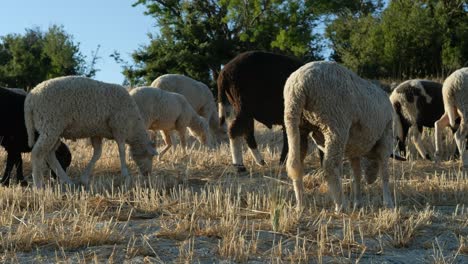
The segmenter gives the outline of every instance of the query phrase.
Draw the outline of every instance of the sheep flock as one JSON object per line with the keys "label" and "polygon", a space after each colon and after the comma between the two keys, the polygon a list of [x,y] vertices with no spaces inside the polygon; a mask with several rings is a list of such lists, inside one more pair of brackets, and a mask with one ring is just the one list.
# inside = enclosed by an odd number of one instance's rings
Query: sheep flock
{"label": "sheep flock", "polygon": [[[239,174],[245,171],[242,156],[242,143],[237,137],[243,136],[256,163],[262,166],[267,165],[258,150],[254,135],[254,119],[270,128],[275,124],[283,127],[282,163],[290,149],[286,164],[287,174],[293,181],[298,210],[303,207],[303,161],[307,155],[309,135],[322,154],[321,166],[337,211],[347,208],[347,200],[342,189],[342,160],[348,160],[353,170],[353,209],[361,206],[361,163],[365,162],[364,177],[368,184],[374,183],[379,173],[382,177],[384,206],[394,207],[389,189],[388,157],[398,157],[393,148],[398,145],[400,155],[406,156],[406,139],[409,133],[421,158],[438,160],[442,128],[448,126],[452,128],[462,165],[468,166],[468,155],[465,151],[468,132],[465,118],[468,113],[468,67],[456,71],[442,84],[432,81],[416,79],[403,82],[387,94],[373,82],[365,80],[339,64],[332,62],[312,62],[304,65],[300,60],[277,54],[258,51],[241,53],[225,66],[217,79],[220,111],[208,86],[187,76],[176,74],[167,74],[159,77],[149,86],[126,89],[120,85],[105,83],[78,76],[66,76],[43,81],[28,93],[20,89],[0,88],[3,112],[10,111],[1,132],[2,145],[9,153],[2,183],[8,186],[12,169],[16,165],[18,181],[26,186],[18,153],[31,152],[33,183],[38,189],[43,187],[44,173],[48,165],[64,184],[89,188],[93,167],[102,155],[102,138],[115,140],[120,158],[121,170],[126,186],[131,186],[133,180],[126,165],[126,143],[130,148],[130,155],[137,164],[140,174],[150,178],[157,174],[157,166],[152,173],[153,157],[158,154],[147,130],[161,131],[166,146],[160,153],[159,160],[173,145],[171,131],[178,131],[182,150],[186,151],[186,128],[203,145],[212,150],[225,143],[228,135],[233,165]],[[72,180],[66,173],[71,157],[67,147],[61,142],[60,138],[74,140],[88,137],[95,152],[78,180]],[[422,127],[435,127],[435,153],[429,153],[421,142]],[[233,107],[235,116],[226,128],[228,100]]]}
{"label": "sheep flock", "polygon": [[[465,215],[468,160],[467,144],[468,132],[468,67],[455,70],[442,82],[425,79],[408,79],[387,90],[372,80],[366,80],[337,62],[323,61],[306,62],[298,58],[262,51],[247,51],[237,55],[221,69],[212,87],[189,76],[174,73],[161,75],[145,86],[131,87],[94,80],[83,76],[64,76],[42,81],[27,92],[20,88],[0,88],[0,144],[5,152],[5,162],[0,191],[9,195],[0,205],[0,221],[5,227],[14,223],[27,227],[32,220],[2,206],[6,204],[20,208],[33,208],[44,213],[35,216],[45,221],[54,215],[57,204],[37,205],[38,200],[54,197],[59,200],[77,199],[69,205],[75,212],[84,209],[90,218],[66,222],[68,215],[60,215],[64,230],[85,232],[84,224],[118,211],[111,219],[116,228],[118,221],[146,216],[152,210],[169,221],[158,223],[158,240],[173,236],[185,239],[201,234],[209,239],[221,237],[216,254],[232,257],[235,262],[244,262],[257,252],[255,247],[245,242],[247,237],[259,239],[263,221],[272,226],[267,236],[285,235],[298,231],[297,235],[282,238],[268,253],[284,256],[273,251],[291,242],[300,258],[290,257],[290,263],[302,263],[309,249],[300,245],[312,239],[329,242],[314,242],[320,251],[316,258],[321,263],[320,254],[347,247],[359,250],[383,253],[349,237],[341,239],[339,247],[333,244],[333,237],[324,227],[343,221],[341,236],[345,237],[354,232],[366,237],[392,238],[394,248],[408,246],[417,230],[437,217],[421,214],[419,218],[405,217],[404,205],[425,206],[432,197],[419,191],[437,188],[434,182],[451,179],[457,183],[446,188],[453,189],[463,185],[456,195],[445,190],[440,199],[457,200],[457,210],[448,221],[459,221],[463,227],[456,230],[461,251],[468,255],[466,221],[456,217]],[[406,195],[401,194],[409,188],[401,182],[408,175],[395,173],[403,167],[421,171],[424,179],[418,190]],[[125,252],[141,252],[130,248],[140,243],[145,248],[152,234],[128,242]],[[5,232],[0,225],[0,251],[6,251],[25,242],[4,243]],[[111,241],[110,237],[100,232],[109,226],[92,231],[95,240]],[[447,170],[426,171],[420,164],[438,168],[456,168],[457,175]],[[189,250],[197,250],[197,244],[180,244],[179,253]],[[19,241],[20,227],[9,231],[13,241]],[[314,230],[313,235],[298,239],[303,230]],[[76,238],[71,236],[54,242],[61,245]],[[208,180],[207,170],[215,172],[218,178]],[[158,249],[150,245],[146,250],[155,256]],[[1,217],[10,213],[14,219],[8,222]],[[108,187],[101,184],[104,177],[111,179]],[[23,236],[34,241],[37,233]],[[251,191],[248,196],[237,197],[246,190]],[[243,157],[243,149],[248,149],[251,155]],[[112,168],[120,172],[121,177],[115,177]],[[117,197],[121,200],[106,200],[102,197]],[[206,183],[202,188],[194,183],[198,181]],[[158,179],[163,184],[156,184],[150,179]],[[85,247],[95,243],[87,239]],[[56,232],[50,228],[42,234]],[[385,243],[378,241],[379,247],[386,247]],[[178,168],[167,174],[167,168]],[[87,150],[77,151],[77,145]],[[178,182],[169,188],[172,180]]]}

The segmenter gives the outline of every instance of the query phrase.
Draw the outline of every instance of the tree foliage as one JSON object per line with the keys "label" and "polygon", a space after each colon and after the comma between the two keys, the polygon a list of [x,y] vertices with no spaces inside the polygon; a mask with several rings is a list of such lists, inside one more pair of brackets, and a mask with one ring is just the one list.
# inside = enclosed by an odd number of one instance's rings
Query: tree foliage
{"label": "tree foliage", "polygon": [[390,78],[405,79],[415,77],[443,77],[462,66],[468,66],[468,10],[466,1],[460,0],[397,0],[389,2],[388,7],[381,12],[361,13],[348,12],[339,16],[327,27],[326,35],[332,43],[333,59],[341,62],[363,76],[373,78]]}
{"label": "tree foliage", "polygon": [[300,57],[306,60],[310,60],[319,58],[320,49],[319,38],[313,31],[316,19],[309,1],[249,0],[216,0],[198,1],[176,0],[139,0],[134,5],[144,5],[147,9],[146,14],[154,17],[160,33],[150,37],[150,44],[142,47],[132,54],[135,65],[124,67],[124,73],[132,86],[138,83],[149,83],[161,74],[170,73],[182,73],[210,84],[216,78],[222,66],[240,52],[248,50],[267,50]]}
{"label": "tree foliage", "polygon": [[66,75],[81,75],[94,76],[96,69],[94,68],[95,60],[90,65],[86,65],[85,58],[81,53],[79,49],[79,44],[73,41],[73,37],[65,32],[62,26],[53,25],[45,33],[38,28],[26,29],[25,35],[17,34],[10,34],[0,37],[0,85],[10,87],[18,87],[30,89],[40,82],[51,78]]}
{"label": "tree foliage", "polygon": [[[223,65],[239,53],[248,50],[265,50],[295,56],[307,61],[320,59],[324,46],[328,44],[331,51],[330,59],[342,63],[364,77],[371,78],[386,78],[403,79],[415,77],[436,77],[443,78],[456,69],[468,65],[468,5],[466,0],[312,0],[305,1],[295,0],[282,1],[276,0],[210,0],[204,1],[182,0],[139,0],[133,5],[142,5],[146,7],[146,14],[154,18],[159,31],[157,35],[150,35],[150,44],[141,47],[132,54],[133,63],[122,63],[125,77],[130,85],[147,84],[164,73],[179,73],[188,75],[212,85]],[[319,27],[325,27],[325,34],[321,33]],[[118,62],[119,56],[115,56]]]}

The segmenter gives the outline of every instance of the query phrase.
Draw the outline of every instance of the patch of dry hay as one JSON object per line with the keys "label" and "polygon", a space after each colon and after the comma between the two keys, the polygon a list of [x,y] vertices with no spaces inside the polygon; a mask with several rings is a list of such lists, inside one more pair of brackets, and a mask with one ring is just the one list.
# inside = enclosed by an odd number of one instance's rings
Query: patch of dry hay
{"label": "patch of dry hay", "polygon": [[[163,263],[168,262],[218,262],[223,259],[244,262],[254,261],[303,263],[312,262],[379,262],[390,260],[416,259],[437,263],[467,260],[468,218],[468,177],[452,160],[435,165],[431,162],[413,159],[407,162],[391,161],[391,185],[397,206],[395,210],[382,209],[380,180],[371,185],[364,185],[363,208],[356,212],[337,214],[332,212],[326,184],[321,175],[317,155],[309,155],[306,160],[306,210],[300,215],[295,212],[292,187],[283,169],[278,164],[282,136],[278,129],[272,132],[258,125],[260,148],[268,165],[260,168],[247,153],[244,159],[249,172],[238,176],[230,166],[230,154],[228,145],[224,144],[213,150],[206,149],[195,142],[185,154],[179,147],[168,152],[162,161],[154,160],[154,171],[150,178],[136,178],[137,185],[129,191],[120,190],[121,179],[117,148],[113,142],[105,142],[102,159],[96,165],[91,191],[63,191],[57,186],[40,191],[18,187],[0,188],[0,262],[84,262],[123,261]],[[73,159],[69,174],[77,180],[93,152],[85,141],[70,142]],[[350,195],[350,168],[345,163],[344,190]],[[25,155],[25,175],[30,174],[29,155]],[[133,176],[137,171],[133,161],[128,160]],[[5,160],[5,153],[0,151],[0,160]],[[425,144],[430,145],[427,134]]]}

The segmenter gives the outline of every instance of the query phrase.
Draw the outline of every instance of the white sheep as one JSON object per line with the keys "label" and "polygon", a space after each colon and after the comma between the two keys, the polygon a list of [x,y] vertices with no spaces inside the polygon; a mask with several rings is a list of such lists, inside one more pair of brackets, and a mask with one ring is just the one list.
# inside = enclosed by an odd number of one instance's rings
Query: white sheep
{"label": "white sheep", "polygon": [[[150,140],[139,112],[137,106],[126,90],[120,85],[106,83],[79,76],[67,76],[44,81],[35,87],[27,96],[25,102],[25,121],[28,133],[29,146],[33,147],[31,156],[33,171],[33,180],[36,187],[41,188],[43,172],[46,164],[45,160],[54,167],[62,181],[71,184],[72,182],[57,162],[54,152],[59,143],[60,136],[69,139],[90,138],[94,151],[92,158],[80,178],[82,184],[89,188],[89,177],[95,164],[102,154],[102,138],[113,139],[117,142],[121,166],[121,172],[125,180],[126,187],[130,185],[132,181],[126,163],[125,143],[129,144],[131,154],[142,174],[147,175],[151,173],[153,156],[157,154]],[[36,130],[40,135],[35,143],[34,135]]]}
{"label": "white sheep", "polygon": [[205,119],[199,116],[192,107],[188,101],[183,95],[166,91],[161,89],[156,89],[152,87],[138,87],[130,91],[131,96],[137,104],[147,129],[156,130],[162,130],[163,138],[166,144],[165,148],[159,153],[159,159],[172,147],[172,141],[170,135],[171,131],[176,130],[179,135],[182,147],[185,149],[186,142],[185,137],[185,129],[188,128],[192,134],[196,136],[200,143],[210,146],[211,142],[209,127]]}
{"label": "white sheep", "polygon": [[289,147],[289,153],[286,166],[288,175],[293,181],[297,202],[298,209],[302,208],[303,178],[303,161],[307,152],[307,139],[309,132],[313,133],[312,137],[319,147],[324,151],[323,170],[337,211],[346,206],[346,201],[341,187],[342,167],[342,157],[349,158],[353,171],[353,181],[352,188],[354,195],[354,206],[359,206],[361,194],[360,188],[361,174],[360,160],[364,156],[370,163],[365,169],[365,177],[368,183],[374,182],[380,170],[383,184],[383,198],[385,206],[394,207],[388,185],[388,158],[391,153],[392,135],[392,107],[386,93],[371,83],[362,79],[354,73],[334,62],[312,62],[303,66],[289,76],[284,89],[285,110],[284,115]]}
{"label": "white sheep", "polygon": [[439,120],[435,122],[434,126],[435,128],[435,145],[436,149],[435,154],[437,161],[439,156],[441,137],[441,129],[442,129],[449,125],[454,129],[456,126],[456,121],[457,117],[461,118],[459,126],[454,136],[462,161],[464,167],[468,167],[468,156],[465,150],[466,148],[466,138],[468,134],[468,125],[465,120],[468,116],[468,67],[465,68],[462,68],[454,72],[449,76],[446,79],[443,84],[442,92],[445,112]]}
{"label": "white sheep", "polygon": [[216,103],[212,93],[207,85],[203,83],[186,76],[178,74],[166,74],[159,77],[152,82],[151,87],[159,88],[171,92],[182,94],[187,100],[198,114],[206,119],[209,124],[212,133],[214,137],[220,140],[227,140],[227,128],[225,123],[220,125]]}

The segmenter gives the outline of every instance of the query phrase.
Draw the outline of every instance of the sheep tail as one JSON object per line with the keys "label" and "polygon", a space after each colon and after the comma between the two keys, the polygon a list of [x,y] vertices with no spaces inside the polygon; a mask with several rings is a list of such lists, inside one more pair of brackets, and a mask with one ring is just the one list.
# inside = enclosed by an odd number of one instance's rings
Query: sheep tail
{"label": "sheep tail", "polygon": [[448,114],[450,125],[452,128],[456,126],[457,113],[456,115],[456,113],[457,109],[453,101],[454,101],[452,97],[451,99],[450,97],[446,99],[448,100],[444,100],[444,104],[445,112]]}
{"label": "sheep tail", "polygon": [[26,103],[30,100],[27,100],[31,97],[26,97],[25,105],[24,109],[24,113],[25,123],[27,131],[28,139],[28,144],[31,149],[34,146],[35,142],[35,131],[33,117],[33,111],[29,103]]}
{"label": "sheep tail", "polygon": [[289,147],[289,151],[286,166],[287,172],[289,177],[294,180],[301,179],[303,174],[302,162],[301,158],[300,133],[300,125],[302,114],[303,109],[305,105],[305,98],[295,92],[294,82],[287,82],[284,91],[285,104],[284,115],[284,119]]}
{"label": "sheep tail", "polygon": [[226,79],[224,72],[222,71],[218,77],[217,81],[218,91],[218,99],[219,125],[220,127],[225,126],[226,122],[227,109],[228,105],[228,100],[226,94],[227,87],[229,82]]}
{"label": "sheep tail", "polygon": [[456,125],[457,111],[457,104],[456,100],[455,91],[457,87],[461,87],[462,83],[461,84],[462,77],[456,72],[447,77],[448,78],[444,82],[442,90],[443,96],[444,108],[445,112],[448,116],[450,125],[453,129]]}
{"label": "sheep tail", "polygon": [[218,103],[219,113],[219,126],[222,127],[226,122],[226,107],[227,107],[224,103],[220,102]]}

